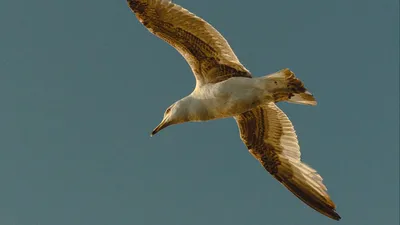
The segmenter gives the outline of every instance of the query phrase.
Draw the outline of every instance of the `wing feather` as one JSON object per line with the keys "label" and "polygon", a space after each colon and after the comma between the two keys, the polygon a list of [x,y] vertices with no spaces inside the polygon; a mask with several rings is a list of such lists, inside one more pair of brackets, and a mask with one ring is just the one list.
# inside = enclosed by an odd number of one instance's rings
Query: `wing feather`
{"label": "wing feather", "polygon": [[328,195],[326,186],[323,183],[322,177],[312,168],[301,161],[301,155],[296,133],[292,124],[284,112],[277,107],[273,102],[267,105],[258,107],[252,110],[235,117],[240,131],[241,138],[248,148],[251,154],[261,163],[263,167],[296,196],[308,205],[317,211],[335,220],[339,220],[340,216],[335,212],[336,206]]}
{"label": "wing feather", "polygon": [[127,0],[129,6],[143,25],[152,33],[165,41],[175,48],[186,60],[190,66],[194,74],[198,84],[215,83],[229,78],[234,76],[251,77],[250,72],[242,65],[226,40],[214,27],[199,17],[178,5],[173,3],[169,0]]}

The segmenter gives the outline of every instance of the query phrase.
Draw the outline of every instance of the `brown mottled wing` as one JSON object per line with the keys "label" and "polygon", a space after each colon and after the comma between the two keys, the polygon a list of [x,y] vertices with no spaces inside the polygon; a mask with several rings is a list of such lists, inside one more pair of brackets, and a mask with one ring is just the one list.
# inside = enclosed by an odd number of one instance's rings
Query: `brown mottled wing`
{"label": "brown mottled wing", "polygon": [[215,83],[229,78],[234,76],[251,77],[250,72],[241,64],[226,40],[219,32],[208,23],[187,10],[169,0],[127,0],[129,6],[139,20],[149,31],[165,41],[175,48],[186,60],[190,66],[194,74],[198,84]]}
{"label": "brown mottled wing", "polygon": [[284,112],[279,109],[274,103],[269,103],[268,105],[259,107],[235,117],[240,131],[241,138],[248,148],[251,154],[261,163],[263,167],[296,196],[308,205],[317,211],[335,220],[339,220],[340,216],[336,213],[334,204],[327,193],[327,189],[322,181],[322,177],[313,169],[301,161],[300,156],[301,155],[296,134],[292,124]]}

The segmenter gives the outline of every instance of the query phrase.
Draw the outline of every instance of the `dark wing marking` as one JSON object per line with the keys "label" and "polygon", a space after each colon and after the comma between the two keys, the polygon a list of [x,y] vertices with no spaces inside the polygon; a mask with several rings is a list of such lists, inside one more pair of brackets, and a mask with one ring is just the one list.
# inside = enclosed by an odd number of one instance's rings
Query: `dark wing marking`
{"label": "dark wing marking", "polygon": [[322,177],[313,169],[309,166],[301,162],[300,155],[301,155],[296,133],[291,122],[285,114],[273,103],[269,103],[268,105],[259,107],[235,117],[240,131],[241,138],[251,153],[262,165],[270,174],[280,182],[295,195],[305,203],[317,211],[335,220],[339,220],[340,216],[335,211],[336,206],[330,198],[326,188],[322,181]]}
{"label": "dark wing marking", "polygon": [[226,40],[217,30],[204,20],[178,5],[173,3],[169,0],[127,0],[129,6],[143,25],[152,33],[165,41],[175,48],[186,60],[190,66],[194,74],[198,84],[213,83],[219,82],[235,76],[246,77],[251,77],[250,72],[241,64]]}

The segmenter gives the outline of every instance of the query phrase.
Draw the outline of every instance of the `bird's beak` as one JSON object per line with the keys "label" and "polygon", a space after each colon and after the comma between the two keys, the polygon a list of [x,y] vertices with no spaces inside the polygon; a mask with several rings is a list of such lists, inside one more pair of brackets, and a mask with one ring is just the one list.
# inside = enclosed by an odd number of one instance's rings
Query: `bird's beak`
{"label": "bird's beak", "polygon": [[157,133],[168,126],[172,124],[171,123],[166,121],[165,119],[152,131],[151,136],[155,135]]}

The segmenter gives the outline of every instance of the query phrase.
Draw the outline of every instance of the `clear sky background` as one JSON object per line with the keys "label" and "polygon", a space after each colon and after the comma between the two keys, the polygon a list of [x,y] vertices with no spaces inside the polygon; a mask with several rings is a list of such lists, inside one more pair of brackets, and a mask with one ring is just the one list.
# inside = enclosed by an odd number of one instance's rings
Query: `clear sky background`
{"label": "clear sky background", "polygon": [[316,97],[319,103],[317,107],[279,104],[292,120],[299,136],[303,159],[321,174],[342,218],[339,223],[322,216],[301,202],[269,175],[249,153],[240,139],[235,120],[227,119],[203,123],[190,123],[170,127],[150,139],[149,133],[162,119],[163,112],[170,104],[191,92],[196,82],[185,60],[170,46],[151,34],[137,21],[124,0],[68,1],[37,0],[33,1],[1,0],[0,5],[0,180],[0,225],[202,225],[206,224],[231,225],[327,225],[332,224],[355,225],[397,225],[399,221],[399,6],[398,0],[340,0],[332,1],[310,0],[244,0],[175,0],[179,4],[210,22],[225,36],[241,61],[257,77],[290,67]]}

